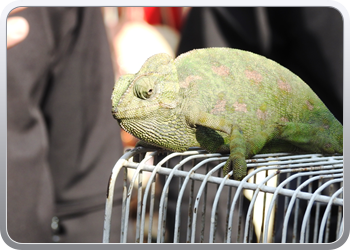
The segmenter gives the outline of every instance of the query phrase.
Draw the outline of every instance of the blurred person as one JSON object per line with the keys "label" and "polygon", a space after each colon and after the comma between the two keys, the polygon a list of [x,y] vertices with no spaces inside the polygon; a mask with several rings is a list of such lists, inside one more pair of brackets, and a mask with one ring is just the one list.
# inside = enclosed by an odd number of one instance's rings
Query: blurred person
{"label": "blurred person", "polygon": [[[27,21],[25,18],[17,16],[18,17],[9,17],[7,20],[7,48],[10,48],[14,46],[24,40],[28,34],[29,30],[29,26]],[[11,11],[9,15],[12,15],[25,9],[27,7],[19,7]]]}
{"label": "blurred person", "polygon": [[[102,242],[106,188],[112,167],[122,154],[119,125],[112,119],[110,98],[114,82],[114,76],[110,50],[100,8],[30,7],[9,17],[21,16],[29,26],[29,32],[23,41],[8,49],[7,54],[7,233],[13,241],[23,243],[64,242]],[[112,231],[111,242],[119,242],[120,216],[114,216],[112,222]],[[115,206],[120,205],[121,192],[116,192],[115,199],[120,202],[114,202]],[[122,182],[117,181],[115,189],[120,190]],[[116,206],[115,210],[122,209]]]}

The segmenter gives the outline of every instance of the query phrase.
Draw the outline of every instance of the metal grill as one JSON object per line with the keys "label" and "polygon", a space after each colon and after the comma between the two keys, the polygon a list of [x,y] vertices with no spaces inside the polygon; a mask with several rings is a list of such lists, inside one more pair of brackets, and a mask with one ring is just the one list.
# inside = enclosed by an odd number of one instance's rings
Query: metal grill
{"label": "metal grill", "polygon": [[112,218],[113,196],[116,177],[123,174],[124,183],[122,205],[122,211],[116,212],[114,216],[122,216],[120,243],[133,242],[181,242],[226,243],[241,242],[245,243],[258,242],[293,242],[309,243],[334,242],[341,236],[343,229],[343,156],[325,156],[318,154],[302,154],[298,155],[285,153],[257,155],[247,161],[249,173],[242,181],[236,181],[229,178],[232,173],[222,177],[222,168],[229,156],[215,153],[211,154],[195,148],[183,153],[172,153],[141,148],[136,148],[125,153],[113,168],[109,184],[106,203],[103,242],[108,243],[111,232],[110,225]]}

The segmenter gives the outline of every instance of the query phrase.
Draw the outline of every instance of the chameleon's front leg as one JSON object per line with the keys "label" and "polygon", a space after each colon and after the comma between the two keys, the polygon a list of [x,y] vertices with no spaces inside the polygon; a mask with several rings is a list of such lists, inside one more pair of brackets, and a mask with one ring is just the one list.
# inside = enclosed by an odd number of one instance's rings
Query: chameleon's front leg
{"label": "chameleon's front leg", "polygon": [[[239,127],[234,125],[231,130],[229,143],[230,155],[229,159],[224,167],[224,174],[227,174],[232,168],[233,172],[233,178],[236,180],[241,180],[246,176],[247,172],[247,167],[245,159],[253,156],[260,152],[270,141],[278,136],[279,132],[278,127],[274,126],[271,126],[262,131],[254,131],[254,137],[248,139],[244,137]],[[279,151],[275,148],[276,152]]]}
{"label": "chameleon's front leg", "polygon": [[[247,167],[245,159],[259,153],[262,148],[269,142],[278,135],[279,131],[277,126],[271,126],[262,131],[255,131],[253,138],[248,139],[244,137],[243,133],[237,124],[231,122],[221,117],[206,113],[197,111],[196,115],[190,114],[193,116],[187,116],[188,121],[192,121],[192,125],[199,125],[210,129],[198,128],[197,126],[197,140],[201,146],[211,152],[228,153],[229,151],[229,158],[223,168],[224,175],[226,175],[233,169],[233,178],[236,180],[241,180],[247,175]],[[228,142],[224,143],[223,139],[219,134],[212,131],[211,130],[225,132],[228,136]]]}
{"label": "chameleon's front leg", "polygon": [[236,180],[242,180],[246,176],[247,172],[247,167],[245,159],[253,156],[260,152],[264,146],[274,138],[275,138],[278,132],[277,128],[272,126],[268,128],[264,131],[256,131],[254,134],[254,138],[248,139],[244,138],[243,134],[239,127],[233,124],[230,134],[229,146],[230,154],[229,158],[225,165],[223,170],[225,175],[229,173],[232,168],[233,172],[233,178]]}
{"label": "chameleon's front leg", "polygon": [[233,125],[230,135],[230,142],[229,146],[230,152],[229,158],[224,166],[223,171],[224,175],[227,175],[232,169],[233,171],[233,178],[236,180],[241,180],[246,176],[247,172],[247,165],[245,160],[246,152],[246,143],[241,130],[237,127]]}
{"label": "chameleon's front leg", "polygon": [[[201,126],[218,131],[224,132],[228,135],[229,139],[229,148],[224,144],[223,140],[214,135],[215,133],[210,134],[203,133],[206,129],[197,128],[197,140],[203,148],[207,149],[211,152],[218,152],[225,153],[229,150],[230,154],[229,158],[226,163],[223,169],[224,175],[228,174],[233,169],[233,178],[237,180],[241,180],[245,176],[247,172],[247,166],[245,161],[246,153],[246,143],[242,133],[238,126],[227,120],[221,117],[217,116],[204,112],[192,110],[192,112],[186,116],[188,123],[192,126]],[[205,139],[205,137],[210,137],[209,139]]]}

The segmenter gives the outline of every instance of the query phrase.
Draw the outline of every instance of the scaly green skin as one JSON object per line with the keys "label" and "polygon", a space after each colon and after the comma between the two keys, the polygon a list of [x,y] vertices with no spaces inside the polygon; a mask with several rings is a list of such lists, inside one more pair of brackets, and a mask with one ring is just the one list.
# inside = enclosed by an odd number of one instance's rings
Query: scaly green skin
{"label": "scaly green skin", "polygon": [[209,48],[190,51],[181,55],[174,60],[166,54],[157,54],[148,59],[137,74],[123,76],[116,83],[112,96],[112,113],[123,129],[148,144],[174,151],[184,151],[191,147],[201,147],[210,152],[230,153],[229,158],[224,167],[224,175],[233,170],[233,179],[240,180],[247,174],[246,159],[258,153],[291,152],[299,151],[330,154],[343,152],[343,128],[318,97],[299,77],[275,62],[264,57],[249,52],[226,48]]}

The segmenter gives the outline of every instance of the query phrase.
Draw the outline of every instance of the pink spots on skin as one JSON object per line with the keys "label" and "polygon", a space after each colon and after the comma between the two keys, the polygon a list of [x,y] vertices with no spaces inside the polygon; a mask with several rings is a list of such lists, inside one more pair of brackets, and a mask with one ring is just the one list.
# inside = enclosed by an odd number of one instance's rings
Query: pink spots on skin
{"label": "pink spots on skin", "polygon": [[215,74],[222,76],[226,76],[229,75],[230,71],[229,68],[223,65],[219,66],[212,66],[212,70],[213,70]]}
{"label": "pink spots on skin", "polygon": [[240,103],[236,102],[233,104],[233,108],[234,106],[235,111],[241,112],[245,112],[246,114],[247,110],[247,105],[244,103]]}
{"label": "pink spots on skin", "polygon": [[216,104],[213,109],[212,108],[211,114],[218,114],[225,111],[225,109],[226,101],[224,100],[218,100]]}
{"label": "pink spots on skin", "polygon": [[314,109],[314,107],[307,99],[306,103],[307,107],[310,111]]}
{"label": "pink spots on skin", "polygon": [[327,130],[331,127],[329,125],[325,124],[321,126],[326,130]]}
{"label": "pink spots on skin", "polygon": [[291,92],[292,90],[291,86],[288,83],[281,80],[278,80],[278,87],[282,90],[286,91],[287,92]]}
{"label": "pink spots on skin", "polygon": [[258,109],[256,113],[257,117],[262,120],[267,120],[269,115],[267,111],[263,111],[259,109]]}
{"label": "pink spots on skin", "polygon": [[189,75],[191,76],[187,76],[185,80],[185,81],[180,82],[179,84],[181,88],[188,88],[191,82],[197,80],[201,80],[202,78],[202,77],[194,75]]}
{"label": "pink spots on skin", "polygon": [[281,122],[289,122],[288,118],[284,117],[282,117],[280,118]]}
{"label": "pink spots on skin", "polygon": [[245,74],[246,76],[249,80],[253,80],[256,84],[259,84],[262,80],[262,76],[259,72],[255,71],[245,70]]}

